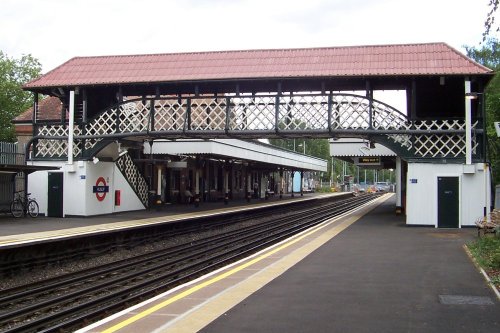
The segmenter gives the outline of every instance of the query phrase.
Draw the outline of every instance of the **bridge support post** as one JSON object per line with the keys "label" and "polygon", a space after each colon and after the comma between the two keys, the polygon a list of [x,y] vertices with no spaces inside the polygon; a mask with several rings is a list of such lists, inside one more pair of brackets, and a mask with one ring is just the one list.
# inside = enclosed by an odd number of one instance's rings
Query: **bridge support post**
{"label": "bridge support post", "polygon": [[465,97],[466,95],[465,102],[465,146],[466,164],[468,165],[472,164],[472,156],[471,127],[472,129],[471,120],[471,98],[467,96],[469,96],[471,92],[471,82],[466,78],[465,85]]}
{"label": "bridge support post", "polygon": [[69,116],[68,127],[69,125],[68,132],[68,140],[67,149],[68,147],[67,156],[67,164],[72,166],[73,162],[73,155],[74,133],[74,122],[75,100],[75,91],[71,89],[69,99]]}

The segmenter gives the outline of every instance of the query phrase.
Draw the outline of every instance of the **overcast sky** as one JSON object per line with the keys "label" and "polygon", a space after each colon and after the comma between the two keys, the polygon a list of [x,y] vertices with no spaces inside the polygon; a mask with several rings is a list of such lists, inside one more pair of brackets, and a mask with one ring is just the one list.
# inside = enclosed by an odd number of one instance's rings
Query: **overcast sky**
{"label": "overcast sky", "polygon": [[42,62],[44,73],[76,56],[159,53],[225,50],[341,46],[379,44],[445,42],[463,52],[462,45],[477,46],[481,39],[487,10],[488,0],[256,0],[0,0],[0,49],[9,56],[17,58],[24,54],[31,54]]}

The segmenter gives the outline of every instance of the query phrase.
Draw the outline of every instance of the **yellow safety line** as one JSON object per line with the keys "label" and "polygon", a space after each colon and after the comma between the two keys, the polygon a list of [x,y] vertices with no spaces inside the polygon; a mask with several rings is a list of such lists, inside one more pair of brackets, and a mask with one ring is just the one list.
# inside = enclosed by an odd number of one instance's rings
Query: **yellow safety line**
{"label": "yellow safety line", "polygon": [[315,230],[306,234],[267,253],[255,258],[248,262],[211,279],[195,286],[142,312],[101,332],[104,333],[111,333],[116,331],[151,314],[165,307],[206,287],[232,275],[274,254],[297,242],[315,232],[317,231]]}
{"label": "yellow safety line", "polygon": [[[228,271],[209,280],[199,284],[177,295],[147,309],[101,332],[102,333],[110,333],[115,332],[169,305],[202,289],[234,274],[288,247],[315,233],[323,228],[332,221],[330,221],[326,224],[323,224],[304,234],[268,252],[245,263]],[[346,224],[342,230],[346,228],[356,221],[354,220]],[[376,200],[369,203],[373,203],[379,200]],[[339,219],[338,217],[333,220]]]}

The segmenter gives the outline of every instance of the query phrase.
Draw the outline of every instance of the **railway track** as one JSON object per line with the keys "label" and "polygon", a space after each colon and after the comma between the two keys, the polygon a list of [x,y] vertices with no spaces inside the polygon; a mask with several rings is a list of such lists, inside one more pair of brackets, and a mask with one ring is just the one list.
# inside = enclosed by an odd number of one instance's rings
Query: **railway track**
{"label": "railway track", "polygon": [[21,287],[3,291],[0,300],[0,331],[5,332],[37,332],[70,331],[122,309],[239,259],[262,249],[322,222],[332,217],[346,212],[375,198],[375,195],[365,195],[330,203],[324,203],[320,206],[304,208],[246,228],[229,231],[171,247],[156,252],[118,261],[112,264],[69,274],[41,282],[26,289]]}
{"label": "railway track", "polygon": [[[210,230],[222,228],[249,220],[248,213],[237,212],[221,216],[197,217],[189,219],[189,224],[185,221],[173,222],[154,227],[145,227],[142,231],[139,227],[131,231],[123,231],[117,236],[113,234],[93,235],[86,238],[82,237],[78,244],[71,240],[67,241],[63,240],[56,241],[49,245],[34,245],[23,255],[18,248],[6,255],[4,250],[0,262],[0,277],[16,276],[18,274],[41,268],[94,257],[123,249],[135,248],[142,245],[159,242],[183,235],[198,233],[202,230]],[[290,210],[290,206],[281,205],[271,208],[266,207],[256,210],[252,210],[251,219],[264,219],[270,216],[286,213]],[[294,210],[310,206],[310,203],[302,202],[297,202],[292,204]],[[319,199],[320,202],[329,199]],[[335,201],[340,199],[334,197]]]}

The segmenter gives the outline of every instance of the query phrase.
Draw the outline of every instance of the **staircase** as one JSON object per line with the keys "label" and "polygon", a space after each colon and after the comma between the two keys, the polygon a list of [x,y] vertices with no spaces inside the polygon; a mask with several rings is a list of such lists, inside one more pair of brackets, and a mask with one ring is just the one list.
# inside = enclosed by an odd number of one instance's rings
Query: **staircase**
{"label": "staircase", "polygon": [[136,165],[133,161],[129,154],[125,154],[118,159],[115,163],[118,168],[145,207],[146,209],[148,206],[148,185],[145,179]]}

